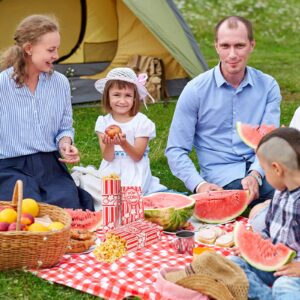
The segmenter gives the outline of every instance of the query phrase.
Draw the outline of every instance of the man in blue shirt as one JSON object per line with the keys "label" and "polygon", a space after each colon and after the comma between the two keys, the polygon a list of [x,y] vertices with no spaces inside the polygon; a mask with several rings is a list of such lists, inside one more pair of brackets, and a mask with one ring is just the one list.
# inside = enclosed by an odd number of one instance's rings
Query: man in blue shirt
{"label": "man in blue shirt", "polygon": [[[216,67],[198,76],[189,82],[179,98],[171,125],[166,152],[170,168],[173,174],[183,181],[189,190],[196,193],[214,190],[229,189],[250,189],[250,202],[257,199],[262,200],[272,198],[274,190],[264,179],[264,173],[255,155],[254,151],[242,142],[236,131],[236,121],[252,124],[273,124],[279,127],[281,94],[278,84],[272,77],[246,65],[247,61],[255,46],[255,41],[253,37],[252,24],[247,20],[241,17],[232,16],[224,19],[218,23],[215,29],[215,46],[220,62]],[[189,156],[193,146],[195,148],[201,172],[199,173]]]}

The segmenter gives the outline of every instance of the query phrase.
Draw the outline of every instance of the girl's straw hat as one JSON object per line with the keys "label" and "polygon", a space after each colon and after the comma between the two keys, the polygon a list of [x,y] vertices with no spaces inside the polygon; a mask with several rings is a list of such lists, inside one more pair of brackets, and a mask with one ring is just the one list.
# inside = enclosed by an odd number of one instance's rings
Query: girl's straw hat
{"label": "girl's straw hat", "polygon": [[147,96],[149,96],[154,103],[155,101],[153,98],[148,92],[145,86],[144,86],[148,77],[146,73],[142,73],[137,76],[133,70],[129,68],[125,67],[120,67],[112,69],[105,78],[97,80],[95,83],[95,87],[102,95],[106,84],[109,80],[118,80],[128,82],[136,85],[139,96],[139,98],[145,102],[146,95]]}

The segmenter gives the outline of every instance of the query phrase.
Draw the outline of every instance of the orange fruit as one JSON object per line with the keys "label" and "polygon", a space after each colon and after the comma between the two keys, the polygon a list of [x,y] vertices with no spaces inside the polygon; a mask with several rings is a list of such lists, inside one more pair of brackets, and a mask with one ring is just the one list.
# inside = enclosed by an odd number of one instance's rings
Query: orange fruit
{"label": "orange fruit", "polygon": [[23,198],[22,205],[22,213],[28,213],[34,217],[37,217],[39,213],[39,206],[37,202],[34,199],[28,198],[24,199]]}
{"label": "orange fruit", "polygon": [[48,229],[52,231],[56,230],[60,230],[64,228],[65,225],[62,223],[58,221],[54,222],[52,222],[52,223],[48,225]]}
{"label": "orange fruit", "polygon": [[11,224],[12,223],[16,221],[17,217],[17,213],[14,209],[10,208],[7,208],[3,210],[0,213],[0,222],[6,222]]}
{"label": "orange fruit", "polygon": [[27,228],[28,231],[33,232],[45,232],[49,231],[48,227],[46,227],[46,226],[39,223],[34,223],[30,225]]}

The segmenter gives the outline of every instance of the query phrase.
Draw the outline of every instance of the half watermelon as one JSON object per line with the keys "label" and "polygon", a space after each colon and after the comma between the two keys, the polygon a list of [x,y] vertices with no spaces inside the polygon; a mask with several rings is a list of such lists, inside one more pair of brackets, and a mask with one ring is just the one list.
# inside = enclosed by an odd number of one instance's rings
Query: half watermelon
{"label": "half watermelon", "polygon": [[248,205],[249,196],[250,194],[248,190],[223,190],[221,191],[212,191],[201,193],[191,195],[190,197],[196,200],[194,212],[194,217],[203,222],[208,223],[217,223],[221,224],[229,221],[239,216],[244,212]]}
{"label": "half watermelon", "polygon": [[184,226],[189,218],[192,216],[195,204],[195,200],[187,196],[181,194],[173,193],[161,192],[157,192],[143,197],[144,211],[144,215],[147,220],[162,226],[164,230],[171,231],[175,231],[179,228]]}
{"label": "half watermelon", "polygon": [[243,142],[250,147],[254,149],[257,147],[262,137],[264,136],[275,129],[276,129],[275,125],[269,125],[263,124],[259,126],[257,125],[254,126],[249,124],[246,124],[239,122],[236,123],[237,131],[238,133]]}
{"label": "half watermelon", "polygon": [[275,271],[280,267],[291,261],[296,255],[295,251],[281,243],[275,244],[277,245],[272,244],[270,240],[263,239],[259,233],[254,233],[253,231],[247,230],[246,226],[240,222],[236,222],[234,230],[234,240],[235,244],[239,249],[242,257],[251,265],[258,269],[265,271]]}

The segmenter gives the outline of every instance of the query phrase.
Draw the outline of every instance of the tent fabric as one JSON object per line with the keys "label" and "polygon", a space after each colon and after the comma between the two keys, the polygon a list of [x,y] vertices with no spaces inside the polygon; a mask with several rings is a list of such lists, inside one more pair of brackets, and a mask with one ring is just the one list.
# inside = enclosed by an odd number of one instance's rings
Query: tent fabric
{"label": "tent fabric", "polygon": [[170,96],[177,96],[190,78],[195,76],[207,69],[207,65],[191,32],[172,0],[63,0],[42,1],[38,0],[0,0],[0,27],[2,31],[0,35],[0,50],[9,46],[13,43],[13,34],[18,23],[26,16],[32,14],[54,14],[60,22],[62,42],[60,49],[60,57],[59,64],[55,65],[55,69],[65,74],[69,68],[74,69],[74,75],[70,80],[72,84],[73,103],[89,102],[99,100],[100,96],[93,86],[96,79],[104,77],[113,67],[126,66],[131,56],[136,55],[158,57],[163,60],[168,92]]}
{"label": "tent fabric", "polygon": [[49,1],[29,0],[0,0],[0,50],[5,49],[12,45],[14,42],[13,37],[17,26],[23,18],[32,14],[43,14],[54,15],[58,20],[60,24],[60,29],[62,41],[59,51],[60,56],[67,55],[76,44],[80,33],[82,24],[81,21],[82,18],[81,13],[82,8],[81,1],[77,0],[53,0]]}
{"label": "tent fabric", "polygon": [[[202,56],[197,57],[194,50],[191,46],[191,41],[194,41],[189,30],[188,35],[182,26],[184,21],[181,17],[181,24],[178,19],[179,13],[175,5],[171,6],[173,2],[171,1],[159,1],[147,0],[141,1],[123,0],[124,2],[146,26],[150,30],[181,65],[192,78],[198,75],[200,70],[207,67],[207,64],[202,65],[202,61],[197,59]],[[172,78],[167,75],[167,79]]]}

